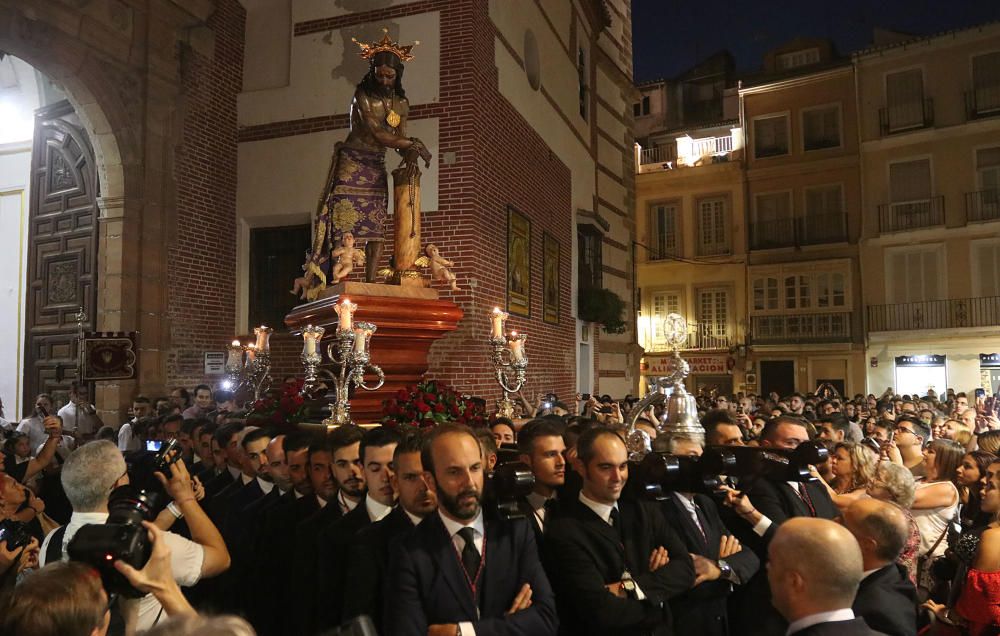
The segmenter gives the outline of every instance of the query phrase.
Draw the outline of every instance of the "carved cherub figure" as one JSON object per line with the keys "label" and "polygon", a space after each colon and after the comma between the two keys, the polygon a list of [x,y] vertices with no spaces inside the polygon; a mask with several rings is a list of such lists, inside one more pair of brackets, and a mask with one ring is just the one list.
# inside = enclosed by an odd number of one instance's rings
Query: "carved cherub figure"
{"label": "carved cherub figure", "polygon": [[326,281],[324,272],[312,261],[312,254],[311,250],[307,250],[305,254],[305,262],[302,266],[305,275],[294,279],[293,284],[293,289],[289,292],[294,295],[298,295],[300,299],[311,301],[316,299],[319,293],[325,286]]}
{"label": "carved cherub figure", "polygon": [[354,247],[355,244],[354,235],[349,232],[343,234],[339,245],[331,253],[331,258],[338,259],[331,272],[332,284],[336,284],[347,278],[353,270],[354,265],[363,265],[365,262],[364,252]]}
{"label": "carved cherub figure", "polygon": [[451,272],[449,268],[454,266],[453,262],[444,258],[440,255],[437,247],[433,244],[428,244],[425,249],[426,259],[419,259],[421,261],[426,260],[427,264],[425,265],[430,267],[433,280],[443,281],[449,284],[452,291],[460,291],[455,274]]}

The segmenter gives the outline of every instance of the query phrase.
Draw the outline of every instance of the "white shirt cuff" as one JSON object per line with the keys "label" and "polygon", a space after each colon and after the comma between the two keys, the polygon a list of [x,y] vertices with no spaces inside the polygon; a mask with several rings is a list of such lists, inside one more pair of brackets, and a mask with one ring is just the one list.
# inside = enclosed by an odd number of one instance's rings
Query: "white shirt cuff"
{"label": "white shirt cuff", "polygon": [[767,516],[762,516],[759,522],[753,527],[753,531],[759,536],[763,537],[772,524],[772,522]]}
{"label": "white shirt cuff", "polygon": [[459,622],[458,625],[461,636],[475,636],[476,634],[474,627],[472,622]]}

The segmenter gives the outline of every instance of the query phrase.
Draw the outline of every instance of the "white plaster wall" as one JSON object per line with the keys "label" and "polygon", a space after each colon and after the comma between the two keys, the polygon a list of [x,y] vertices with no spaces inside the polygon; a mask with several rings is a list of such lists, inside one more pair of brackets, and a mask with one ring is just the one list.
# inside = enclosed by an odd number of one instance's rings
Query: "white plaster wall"
{"label": "white plaster wall", "polygon": [[[348,113],[356,86],[368,69],[368,62],[358,56],[358,47],[350,38],[371,41],[381,39],[383,26],[389,28],[391,37],[407,44],[420,40],[411,53],[416,57],[406,64],[402,82],[411,106],[438,101],[440,79],[439,64],[440,54],[440,13],[432,12],[376,23],[371,23],[337,31],[320,32],[291,38],[288,85],[242,93],[238,99],[239,125],[244,126]],[[264,42],[271,54],[279,55],[285,40],[277,36]],[[266,77],[244,77],[245,86],[254,86],[266,83]],[[303,19],[296,14],[299,1],[293,4],[293,22]],[[330,17],[333,7],[327,7],[324,17]],[[263,73],[259,66],[245,71]],[[248,14],[249,23],[255,22]],[[266,55],[262,51],[255,56]]]}
{"label": "white plaster wall", "polygon": [[244,61],[244,91],[253,91],[287,86],[289,81],[289,65],[292,34],[291,11],[291,0],[241,0],[246,10]]}
{"label": "white plaster wall", "polygon": [[293,14],[295,22],[335,17],[365,11],[369,11],[410,4],[417,0],[293,0]]}

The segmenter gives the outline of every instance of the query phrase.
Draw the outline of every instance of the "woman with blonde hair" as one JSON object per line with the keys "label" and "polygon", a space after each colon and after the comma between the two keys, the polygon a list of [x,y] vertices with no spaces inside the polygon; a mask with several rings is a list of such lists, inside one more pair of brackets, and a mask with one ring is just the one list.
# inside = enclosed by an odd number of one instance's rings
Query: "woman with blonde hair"
{"label": "woman with blonde hair", "polygon": [[826,487],[834,503],[842,510],[847,508],[855,501],[865,495],[868,487],[874,479],[877,459],[871,451],[860,443],[842,442],[835,445],[829,460],[833,478],[831,486],[818,472],[813,472]]}

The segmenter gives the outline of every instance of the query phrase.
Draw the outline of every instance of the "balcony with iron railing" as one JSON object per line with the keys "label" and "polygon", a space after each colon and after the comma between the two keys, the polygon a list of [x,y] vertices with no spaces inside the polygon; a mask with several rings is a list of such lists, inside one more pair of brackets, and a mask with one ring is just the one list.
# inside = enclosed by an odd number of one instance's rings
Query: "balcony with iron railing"
{"label": "balcony with iron railing", "polygon": [[933,101],[930,97],[922,99],[893,104],[879,109],[880,132],[882,136],[930,127],[934,125],[934,114]]}
{"label": "balcony with iron railing", "polygon": [[[691,351],[728,350],[734,343],[730,327],[727,323],[695,322],[688,322],[688,338],[684,350]],[[665,351],[669,349],[666,341],[659,338],[653,338],[653,351]]]}
{"label": "balcony with iron railing", "polygon": [[968,120],[1000,115],[1000,85],[994,86],[983,86],[964,93],[966,108],[966,115]]}
{"label": "balcony with iron railing", "polygon": [[867,307],[868,332],[883,332],[934,329],[946,329],[1000,326],[1000,298],[996,296],[877,305],[871,305]]}
{"label": "balcony with iron railing", "polygon": [[752,343],[757,345],[774,344],[796,344],[850,342],[852,337],[850,312],[833,313],[795,314],[760,316],[751,316],[751,327]]}
{"label": "balcony with iron railing", "polygon": [[843,242],[847,240],[845,212],[813,214],[803,217],[788,218],[765,221],[755,221],[750,224],[750,249],[756,250]]}
{"label": "balcony with iron railing", "polygon": [[677,151],[676,144],[671,143],[669,144],[658,144],[644,148],[640,148],[640,155],[639,160],[640,166],[649,166],[671,162],[676,162],[677,156]]}
{"label": "balcony with iron railing", "polygon": [[945,219],[944,197],[940,195],[924,199],[878,205],[879,229],[881,233],[890,233],[939,226],[944,225]]}
{"label": "balcony with iron railing", "polygon": [[1000,190],[993,189],[965,193],[966,218],[968,222],[985,221],[1000,219]]}

